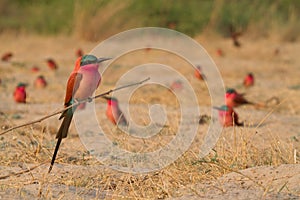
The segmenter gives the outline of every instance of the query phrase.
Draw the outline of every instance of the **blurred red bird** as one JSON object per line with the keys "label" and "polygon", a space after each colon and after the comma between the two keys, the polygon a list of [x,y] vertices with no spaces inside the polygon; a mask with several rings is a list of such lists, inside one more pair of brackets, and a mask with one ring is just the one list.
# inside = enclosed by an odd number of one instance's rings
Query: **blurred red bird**
{"label": "blurred red bird", "polygon": [[[75,66],[68,80],[67,85],[65,100],[64,106],[67,107],[72,105],[75,101],[86,99],[90,97],[94,92],[100,84],[101,80],[101,76],[98,70],[100,63],[106,60],[108,60],[111,58],[98,58],[93,55],[86,55],[79,57],[76,61]],[[73,117],[73,113],[76,111],[76,106],[68,109],[64,111],[61,115],[59,119],[64,119],[56,135],[57,142],[48,172],[50,173],[54,164],[57,153],[62,139],[67,137],[68,131]]]}
{"label": "blurred red bird", "polygon": [[38,72],[40,70],[39,67],[35,66],[34,65],[31,69],[32,72]]}
{"label": "blurred red bird", "polygon": [[128,125],[128,123],[124,115],[120,109],[119,107],[118,100],[116,98],[112,97],[108,97],[104,96],[103,98],[107,100],[107,104],[106,115],[109,120],[115,125],[119,125],[126,126]]}
{"label": "blurred red bird", "polygon": [[228,89],[227,90],[225,94],[225,101],[227,106],[231,107],[235,107],[245,104],[252,104],[254,103],[250,102],[244,98],[244,94],[242,94],[238,93],[235,89],[230,88]]}
{"label": "blurred red bird", "polygon": [[223,53],[222,49],[218,48],[216,52],[216,53],[219,57],[223,57],[224,55],[224,51]]}
{"label": "blurred red bird", "polygon": [[57,70],[58,69],[58,65],[57,64],[54,60],[55,59],[49,58],[47,59],[46,60],[47,64],[50,69],[53,70]]}
{"label": "blurred red bird", "polygon": [[79,57],[83,56],[83,52],[82,49],[78,48],[76,51],[76,53],[75,53],[77,57]]}
{"label": "blurred red bird", "polygon": [[26,103],[26,91],[25,86],[26,88],[26,84],[22,83],[19,83],[15,89],[13,94],[15,102],[20,103]]}
{"label": "blurred red bird", "polygon": [[10,52],[6,52],[8,53],[4,53],[1,58],[2,61],[6,62],[10,61],[13,56],[14,55]]}
{"label": "blurred red bird", "polygon": [[195,77],[200,80],[204,80],[205,78],[205,77],[201,70],[201,68],[199,65],[197,66],[196,67],[194,74]]}
{"label": "blurred red bird", "polygon": [[243,123],[240,123],[238,120],[238,116],[236,112],[234,111],[232,107],[225,105],[224,105],[220,107],[213,107],[218,110],[219,114],[219,121],[222,126],[225,127],[236,125],[239,126],[243,126]]}
{"label": "blurred red bird", "polygon": [[170,90],[176,91],[174,90],[179,90],[183,89],[183,85],[181,81],[179,80],[175,80],[170,86]]}
{"label": "blurred red bird", "polygon": [[254,85],[254,77],[252,73],[248,73],[246,77],[244,79],[243,84],[245,87],[249,87]]}
{"label": "blurred red bird", "polygon": [[34,86],[37,88],[43,88],[47,86],[47,83],[43,75],[41,75],[37,77],[34,83]]}
{"label": "blurred red bird", "polygon": [[239,41],[238,40],[238,36],[239,38],[242,34],[241,32],[237,32],[232,24],[231,26],[230,24],[229,29],[230,36],[233,42],[233,45],[236,47],[240,47],[241,45]]}
{"label": "blurred red bird", "polygon": [[84,103],[79,104],[77,108],[78,110],[82,110],[85,109],[86,105],[85,101]]}

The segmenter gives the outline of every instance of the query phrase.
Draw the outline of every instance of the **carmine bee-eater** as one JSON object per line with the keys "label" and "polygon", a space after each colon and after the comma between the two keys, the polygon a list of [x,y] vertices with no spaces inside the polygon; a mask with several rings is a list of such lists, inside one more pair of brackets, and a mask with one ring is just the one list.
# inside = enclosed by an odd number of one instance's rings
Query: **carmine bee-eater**
{"label": "carmine bee-eater", "polygon": [[182,84],[181,80],[175,80],[175,81],[171,83],[173,84],[171,84],[169,89],[173,91],[180,90],[184,89],[183,88],[183,84]]}
{"label": "carmine bee-eater", "polygon": [[231,26],[230,24],[229,28],[230,36],[233,42],[233,45],[236,47],[240,47],[241,45],[239,41],[238,42],[238,37],[242,35],[242,34],[241,32],[237,32],[232,24]]}
{"label": "carmine bee-eater", "polygon": [[[101,76],[98,70],[100,62],[111,59],[112,58],[98,58],[92,55],[86,55],[79,57],[76,61],[75,66],[68,80],[67,84],[64,107],[67,107],[78,101],[83,100],[88,98],[92,95],[99,85],[101,81]],[[53,165],[62,139],[67,137],[68,130],[75,110],[76,106],[68,109],[64,111],[61,115],[59,119],[64,119],[57,133],[56,138],[58,139],[57,142],[49,169],[48,174],[52,169]]]}
{"label": "carmine bee-eater", "polygon": [[238,122],[238,116],[236,112],[234,111],[232,107],[225,105],[224,105],[220,107],[213,107],[218,110],[219,114],[219,121],[223,127],[226,127],[235,125],[239,126],[243,126],[243,123]]}
{"label": "carmine bee-eater", "polygon": [[58,65],[57,64],[54,60],[55,59],[49,58],[47,59],[46,60],[47,64],[50,69],[53,70],[57,70],[58,69]]}
{"label": "carmine bee-eater", "polygon": [[201,66],[197,65],[199,66],[196,66],[196,68],[194,72],[194,76],[198,79],[200,80],[204,80],[205,78],[205,77],[201,70]]}
{"label": "carmine bee-eater", "polygon": [[38,66],[33,66],[31,69],[32,72],[39,72],[40,70]]}
{"label": "carmine bee-eater", "polygon": [[8,53],[4,53],[1,58],[2,61],[6,62],[10,61],[11,57],[12,59],[13,54],[10,52],[6,52]]}
{"label": "carmine bee-eater", "polygon": [[26,91],[25,86],[26,88],[26,84],[22,83],[19,83],[15,89],[13,94],[15,102],[20,103],[26,103]]}
{"label": "carmine bee-eater", "polygon": [[244,79],[243,84],[245,87],[249,87],[254,85],[254,77],[252,73],[248,73],[246,77]]}
{"label": "carmine bee-eater", "polygon": [[120,109],[119,107],[118,100],[116,98],[112,97],[103,96],[103,98],[107,100],[107,104],[106,115],[109,120],[115,125],[119,125],[126,126],[128,125],[128,123],[124,115]]}
{"label": "carmine bee-eater", "polygon": [[235,89],[230,88],[228,89],[227,90],[225,96],[225,101],[227,106],[231,107],[235,107],[245,104],[252,104],[254,103],[250,102],[244,98],[244,94],[242,94],[238,93]]}
{"label": "carmine bee-eater", "polygon": [[216,51],[217,56],[222,57],[224,56],[224,53],[222,49],[220,48],[219,47]]}
{"label": "carmine bee-eater", "polygon": [[47,83],[43,75],[38,76],[35,80],[34,85],[36,88],[43,88],[47,86]]}
{"label": "carmine bee-eater", "polygon": [[75,53],[77,57],[79,57],[83,56],[83,52],[82,49],[78,48],[76,51],[76,53]]}

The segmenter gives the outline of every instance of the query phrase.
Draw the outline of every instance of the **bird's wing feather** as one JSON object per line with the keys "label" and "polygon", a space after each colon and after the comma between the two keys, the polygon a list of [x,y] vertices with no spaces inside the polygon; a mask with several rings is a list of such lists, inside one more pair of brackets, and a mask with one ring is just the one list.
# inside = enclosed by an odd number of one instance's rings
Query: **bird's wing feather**
{"label": "bird's wing feather", "polygon": [[67,84],[66,94],[65,99],[65,107],[69,106],[70,102],[72,99],[73,94],[75,94],[75,93],[79,87],[80,83],[80,82],[82,79],[82,74],[78,73],[72,73],[69,78]]}
{"label": "bird's wing feather", "polygon": [[[69,78],[67,84],[67,86],[65,100],[64,106],[67,107],[71,105],[72,96],[73,96],[79,87],[80,83],[80,82],[82,79],[82,74],[78,73],[72,73]],[[63,112],[59,118],[60,119],[64,118],[66,115],[66,114],[69,109]]]}

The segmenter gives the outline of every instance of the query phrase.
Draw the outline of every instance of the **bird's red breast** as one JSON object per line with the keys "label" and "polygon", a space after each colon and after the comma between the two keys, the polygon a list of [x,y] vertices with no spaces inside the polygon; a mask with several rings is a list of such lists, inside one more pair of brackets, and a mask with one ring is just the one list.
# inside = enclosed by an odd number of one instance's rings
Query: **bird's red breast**
{"label": "bird's red breast", "polygon": [[38,76],[35,81],[34,84],[35,87],[38,88],[43,88],[47,86],[47,83],[44,77],[45,76]]}
{"label": "bird's red breast", "polygon": [[227,110],[219,110],[219,120],[222,126],[226,127],[235,125],[240,125],[240,123],[238,121],[238,116],[236,112],[235,112],[231,106],[227,106]]}
{"label": "bird's red breast", "polygon": [[14,98],[15,102],[20,103],[26,103],[26,91],[24,86],[20,86],[22,87],[16,87],[15,91],[14,92]]}
{"label": "bird's red breast", "polygon": [[248,74],[244,79],[244,82],[243,83],[245,87],[249,87],[254,85],[254,76],[252,74]]}

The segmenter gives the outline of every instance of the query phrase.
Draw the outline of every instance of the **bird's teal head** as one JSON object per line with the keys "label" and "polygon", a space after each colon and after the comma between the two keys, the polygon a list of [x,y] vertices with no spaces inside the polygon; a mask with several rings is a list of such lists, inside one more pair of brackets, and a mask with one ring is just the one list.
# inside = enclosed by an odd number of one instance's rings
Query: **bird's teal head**
{"label": "bird's teal head", "polygon": [[228,88],[226,91],[226,93],[233,94],[231,93],[236,93],[236,90],[232,88]]}
{"label": "bird's teal head", "polygon": [[86,55],[82,56],[80,63],[80,66],[84,66],[85,65],[99,63],[110,59],[112,58],[97,58],[96,56],[88,54],[89,55]]}
{"label": "bird's teal head", "polygon": [[18,83],[17,87],[24,87],[28,86],[24,83],[20,82],[21,83]]}

